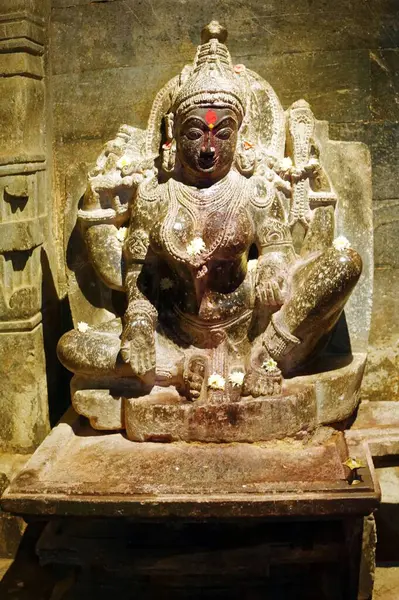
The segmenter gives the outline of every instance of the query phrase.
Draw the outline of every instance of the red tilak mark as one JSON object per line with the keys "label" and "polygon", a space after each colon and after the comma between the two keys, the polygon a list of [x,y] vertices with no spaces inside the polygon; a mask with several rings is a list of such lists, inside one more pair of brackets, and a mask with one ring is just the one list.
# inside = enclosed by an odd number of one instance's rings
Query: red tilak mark
{"label": "red tilak mark", "polygon": [[217,119],[217,115],[214,110],[210,110],[212,109],[208,110],[205,116],[206,121],[208,125],[212,124],[213,125],[216,123]]}

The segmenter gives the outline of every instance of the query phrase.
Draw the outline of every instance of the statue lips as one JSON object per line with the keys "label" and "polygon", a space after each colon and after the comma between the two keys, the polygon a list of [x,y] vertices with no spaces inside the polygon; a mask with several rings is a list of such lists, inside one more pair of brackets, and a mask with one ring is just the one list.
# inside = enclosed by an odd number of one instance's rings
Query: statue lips
{"label": "statue lips", "polygon": [[198,161],[199,168],[203,171],[207,171],[209,172],[213,171],[216,167],[218,162],[218,158],[215,154],[214,152],[205,152],[200,154]]}

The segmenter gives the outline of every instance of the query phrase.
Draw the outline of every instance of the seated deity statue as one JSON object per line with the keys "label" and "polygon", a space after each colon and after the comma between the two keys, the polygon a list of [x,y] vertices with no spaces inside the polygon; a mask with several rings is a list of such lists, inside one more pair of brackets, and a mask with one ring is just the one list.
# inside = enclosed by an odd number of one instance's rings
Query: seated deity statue
{"label": "seated deity statue", "polygon": [[[87,402],[101,412],[101,399],[118,401],[119,421],[108,428],[126,428],[129,439],[140,441],[207,440],[206,435],[191,433],[210,426],[220,431],[209,439],[267,439],[268,418],[261,407],[278,402],[282,410],[295,397],[312,403],[305,386],[292,391],[286,383],[290,378],[311,371],[312,362],[326,346],[362,270],[362,259],[345,237],[334,238],[334,216],[337,197],[322,165],[315,136],[315,120],[308,104],[301,99],[285,113],[274,91],[264,79],[241,64],[233,65],[226,43],[227,31],[215,21],[204,28],[194,62],[164,86],[155,98],[146,131],[123,125],[114,141],[107,144],[90,176],[78,213],[78,225],[96,275],[108,287],[124,294],[123,314],[100,324],[82,323],[62,337],[57,348],[60,361],[75,374],[72,385],[75,410],[87,415]],[[250,421],[264,421],[255,434],[248,433]],[[223,432],[241,426],[245,431],[235,437]]]}

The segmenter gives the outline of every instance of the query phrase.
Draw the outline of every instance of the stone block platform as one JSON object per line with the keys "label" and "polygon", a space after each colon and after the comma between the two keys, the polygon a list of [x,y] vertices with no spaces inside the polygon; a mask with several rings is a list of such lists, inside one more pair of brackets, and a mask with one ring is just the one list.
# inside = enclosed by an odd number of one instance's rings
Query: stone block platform
{"label": "stone block platform", "polygon": [[[250,444],[137,443],[129,441],[123,434],[95,432],[83,419],[75,416],[55,428],[11,484],[2,499],[2,509],[19,514],[72,516],[81,515],[147,518],[179,517],[184,519],[257,517],[261,518],[338,515],[365,516],[375,509],[379,500],[379,488],[373,474],[371,458],[366,443],[348,445],[340,432],[322,440],[310,439],[306,442],[293,440]],[[342,464],[348,456],[355,456],[364,462],[365,468],[360,469],[361,481],[355,486],[348,483],[349,471]]]}

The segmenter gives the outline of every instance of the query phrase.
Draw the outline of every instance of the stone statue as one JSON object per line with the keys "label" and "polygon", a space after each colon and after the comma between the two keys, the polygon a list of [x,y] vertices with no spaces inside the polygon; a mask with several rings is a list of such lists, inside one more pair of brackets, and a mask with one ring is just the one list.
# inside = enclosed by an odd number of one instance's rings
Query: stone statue
{"label": "stone statue", "polygon": [[[296,102],[285,114],[273,89],[260,76],[239,64],[233,66],[226,44],[227,31],[215,21],[204,27],[195,60],[161,90],[154,100],[146,132],[124,125],[114,141],[108,143],[89,176],[88,187],[78,212],[78,223],[96,274],[110,289],[125,293],[123,316],[98,324],[79,323],[59,341],[58,354],[62,363],[75,374],[72,384],[73,405],[99,429],[126,429],[130,440],[260,441],[315,427],[315,384],[306,380],[313,361],[325,346],[362,271],[362,259],[344,237],[334,238],[336,195],[320,159],[313,114],[305,101]],[[271,425],[273,411],[289,424],[278,433]]]}

